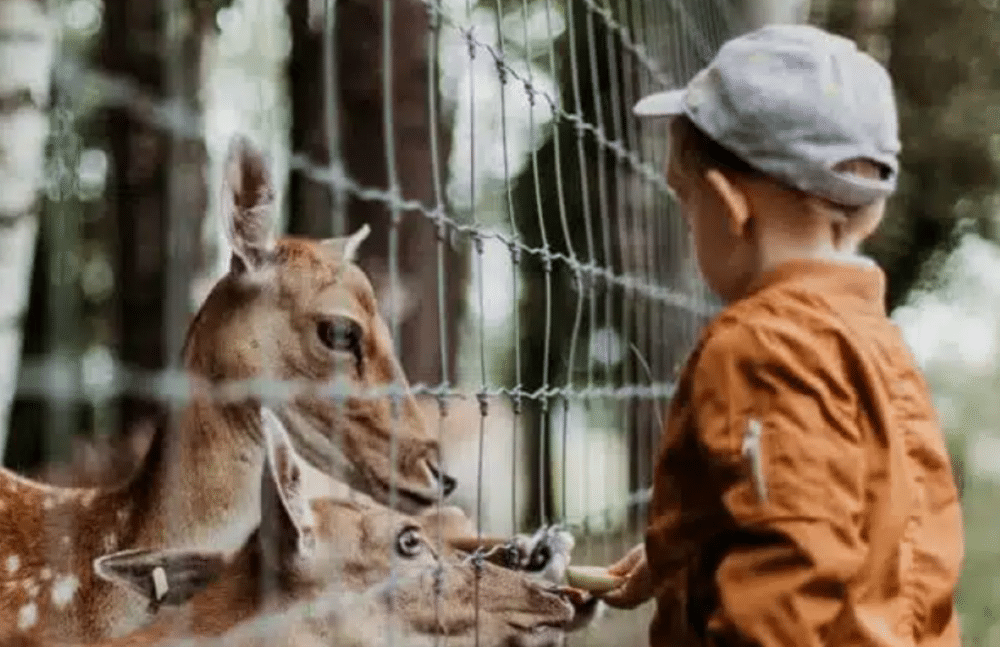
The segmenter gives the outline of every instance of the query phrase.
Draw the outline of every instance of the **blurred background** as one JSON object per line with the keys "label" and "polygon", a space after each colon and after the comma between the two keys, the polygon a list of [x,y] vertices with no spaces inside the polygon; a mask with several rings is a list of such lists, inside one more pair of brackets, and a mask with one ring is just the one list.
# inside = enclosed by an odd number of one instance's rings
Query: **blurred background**
{"label": "blurred background", "polygon": [[[992,0],[601,0],[0,0],[0,445],[4,466],[55,483],[111,483],[129,475],[166,406],[155,397],[156,371],[178,367],[187,322],[229,261],[217,211],[222,157],[232,133],[249,134],[272,158],[285,233],[315,237],[341,235],[369,222],[373,233],[359,251],[387,319],[398,320],[401,363],[444,443],[446,468],[461,481],[454,498],[491,533],[522,531],[551,520],[571,523],[578,540],[577,562],[609,563],[641,538],[652,462],[672,381],[699,331],[718,306],[696,276],[684,231],[661,176],[665,146],[663,126],[636,123],[629,108],[644,93],[685,84],[727,38],[769,22],[810,22],[850,37],[888,67],[896,82],[904,150],[900,186],[885,224],[866,247],[890,278],[887,303],[932,384],[962,492],[968,533],[966,568],[959,599],[965,645],[1000,645],[1000,585],[993,504],[1000,489],[1000,258],[1000,2]],[[610,615],[571,642],[644,645],[649,608]],[[391,229],[399,233],[398,256],[390,258]]]}

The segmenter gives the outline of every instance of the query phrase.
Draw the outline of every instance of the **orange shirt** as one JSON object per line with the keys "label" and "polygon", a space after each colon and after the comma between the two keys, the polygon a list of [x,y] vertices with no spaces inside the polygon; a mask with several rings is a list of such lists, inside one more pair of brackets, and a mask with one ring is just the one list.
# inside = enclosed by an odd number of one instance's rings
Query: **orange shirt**
{"label": "orange shirt", "polygon": [[885,278],[878,266],[803,259],[787,263],[764,275],[746,298],[730,305],[705,329],[678,382],[657,461],[646,541],[647,558],[656,587],[657,609],[649,634],[653,647],[686,645],[835,646],[958,646],[960,642],[954,595],[964,553],[961,514],[949,458],[925,382],[883,304]]}

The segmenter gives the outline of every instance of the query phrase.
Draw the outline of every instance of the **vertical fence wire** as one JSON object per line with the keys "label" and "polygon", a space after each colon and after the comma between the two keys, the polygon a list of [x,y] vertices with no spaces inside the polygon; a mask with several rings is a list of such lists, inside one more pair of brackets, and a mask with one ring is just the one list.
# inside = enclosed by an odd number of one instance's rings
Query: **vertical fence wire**
{"label": "vertical fence wire", "polygon": [[[347,231],[346,214],[347,195],[342,183],[337,181],[344,173],[343,151],[341,141],[341,116],[339,108],[340,82],[337,53],[340,42],[337,31],[337,16],[338,0],[322,0],[322,34],[321,38],[322,58],[322,104],[325,140],[328,159],[327,170],[332,180],[327,184],[331,195],[330,231],[334,237],[346,237],[356,232]],[[348,407],[344,396],[336,395],[332,398],[334,406],[333,417],[342,420],[347,419]],[[332,430],[331,443],[342,450],[345,446],[344,430],[338,427]],[[335,554],[332,559],[343,566],[349,560],[349,555]],[[344,380],[335,377],[330,382],[331,386],[347,388]],[[344,581],[343,577],[338,576],[334,579]],[[390,591],[393,584],[390,573]],[[390,157],[387,147],[386,158]]]}
{"label": "vertical fence wire", "polygon": [[[323,103],[325,132],[329,159],[329,172],[334,179],[343,175],[344,167],[340,139],[339,80],[337,70],[336,50],[338,42],[336,28],[336,12],[338,0],[324,0],[322,46],[323,44],[323,78],[322,83],[324,99]],[[345,230],[346,193],[341,182],[331,182],[329,188],[332,193],[331,208],[332,232],[334,236],[342,236],[350,233]]]}
{"label": "vertical fence wire", "polygon": [[[627,197],[629,176],[624,157],[618,154],[614,167],[618,250],[619,254],[619,270],[623,275],[630,271],[628,264],[631,256],[628,244],[632,226],[630,202]],[[633,362],[631,354],[624,344],[630,339],[630,325],[632,305],[636,295],[626,288],[620,292],[621,312],[617,327],[623,347],[619,363],[618,383],[623,387],[629,383],[629,368]],[[600,98],[597,79],[597,56],[593,7],[587,6],[587,25],[595,103],[600,111]],[[628,456],[638,456],[636,440],[630,427],[632,416],[631,406],[618,406],[618,415],[621,432],[625,437],[625,451]],[[610,115],[612,139],[622,143],[624,132],[622,118],[618,110],[612,110]],[[632,59],[623,52],[623,57],[628,63],[623,62],[621,69],[628,89],[633,74]],[[636,467],[630,464],[628,479],[629,489],[634,489],[638,481],[631,473]],[[608,73],[611,78],[612,97],[616,98],[614,77],[617,66],[611,66]],[[638,518],[634,511],[628,510],[629,522],[637,524],[633,532],[638,532]],[[603,129],[605,122],[598,111],[598,121]],[[626,142],[626,150],[634,150],[630,142]],[[626,88],[626,105],[631,95]]]}
{"label": "vertical fence wire", "polygon": [[[82,146],[77,120],[77,105],[71,96],[57,90],[53,94],[52,119],[48,149],[49,154],[47,203],[42,220],[42,237],[48,248],[48,296],[46,306],[49,352],[55,360],[47,377],[57,386],[69,392],[78,392],[80,385],[79,365],[73,343],[79,340],[78,329],[81,306],[75,278],[80,266],[82,240],[78,168]],[[48,402],[44,451],[58,460],[65,460],[70,456],[76,402],[65,399]],[[56,564],[75,558],[75,543],[64,541],[78,532],[69,516],[60,516],[47,525],[41,542],[46,563]],[[62,23],[55,24],[55,59],[63,54],[65,43]],[[66,10],[67,3],[61,0],[49,0],[47,7],[50,16],[58,16]],[[36,617],[39,609],[33,600],[19,610],[19,622],[29,610]],[[47,496],[42,504],[46,511],[52,509],[56,503]],[[30,567],[25,558],[24,567]]]}
{"label": "vertical fence wire", "polygon": [[[539,517],[542,524],[547,524],[550,518],[549,503],[551,493],[545,491],[545,484],[550,482],[551,463],[546,460],[550,453],[549,445],[550,431],[548,386],[549,388],[549,361],[551,345],[552,303],[552,265],[550,246],[543,215],[543,207],[534,116],[534,109],[537,98],[536,90],[533,85],[532,68],[529,62],[526,69],[525,91],[529,102],[529,124],[528,128],[530,135],[528,146],[531,152],[530,164],[535,188],[535,204],[541,241],[541,249],[544,274],[544,297],[545,318],[544,333],[540,406],[540,426],[538,430],[540,435],[537,477],[539,481],[532,489],[539,498]],[[526,60],[530,62],[534,58],[528,30],[529,21],[528,0],[522,0],[523,35],[526,48]]]}
{"label": "vertical fence wire", "polygon": [[[441,366],[441,387],[436,396],[438,415],[436,434],[439,447],[443,445],[448,412],[448,399],[446,394],[449,389],[448,339],[446,318],[445,261],[446,246],[449,240],[449,230],[444,218],[445,206],[442,187],[443,181],[440,161],[438,133],[438,96],[439,80],[438,65],[441,19],[441,0],[433,0],[433,4],[427,6],[430,34],[427,51],[428,88],[430,147],[436,229],[437,298],[438,312],[439,350]],[[434,579],[434,605],[435,623],[441,623],[444,569],[442,560],[444,555],[443,519],[441,513],[441,505],[445,497],[443,480],[438,478],[438,495],[436,525],[436,542],[437,566]],[[441,456],[441,474],[449,474],[449,464]],[[435,635],[435,645],[441,644],[442,636]]]}
{"label": "vertical fence wire", "polygon": [[[576,128],[576,144],[580,178],[580,190],[583,197],[582,206],[587,252],[587,263],[592,266],[597,266],[598,262],[595,256],[595,248],[585,146],[585,132],[578,124]],[[589,392],[594,386],[594,377],[593,372],[594,360],[593,341],[597,332],[597,281],[595,277],[588,276],[584,285],[580,285],[579,297],[588,301],[588,335],[591,343],[584,345],[586,368],[586,388]],[[569,47],[569,62],[574,111],[578,114],[582,113],[583,100],[577,62],[578,51],[576,40],[574,2],[569,2],[566,7]],[[568,479],[566,459],[568,440],[565,428],[569,425],[568,400],[564,415],[563,454],[564,457],[562,469],[564,493],[563,502],[563,514],[567,515],[567,504],[565,494],[566,483]],[[583,445],[581,452],[585,461],[589,461],[590,438],[584,429],[580,441]],[[581,497],[583,501],[588,500],[590,485],[589,479],[583,479]],[[583,403],[585,415],[591,413],[591,399],[585,396]],[[590,530],[590,518],[585,516],[581,532],[587,534]],[[602,227],[602,232],[606,237],[606,229]],[[575,368],[570,362],[570,372]]]}
{"label": "vertical fence wire", "polygon": [[[476,55],[477,51],[473,42],[474,30],[471,21],[473,14],[472,0],[466,0],[465,7],[470,23],[467,34],[468,70],[468,95],[470,124],[469,139],[470,158],[469,171],[469,218],[477,233],[472,235],[472,240],[477,280],[475,288],[478,300],[478,343],[477,350],[480,378],[480,389],[476,396],[479,405],[478,428],[478,440],[476,460],[476,497],[475,510],[477,543],[482,541],[484,454],[486,419],[488,414],[486,349],[485,344],[485,284],[483,258],[483,238],[478,232],[477,206],[476,150]],[[480,645],[480,621],[481,567],[479,561],[475,561],[474,598],[475,613],[474,620],[474,643],[476,647]]]}
{"label": "vertical fence wire", "polygon": [[[382,82],[384,131],[388,194],[390,198],[389,269],[390,330],[394,357],[398,357],[400,352],[399,292],[399,232],[401,191],[396,164],[396,132],[393,114],[393,0],[384,0],[382,6]],[[389,465],[397,466],[400,411],[400,398],[395,389],[391,396],[391,419]],[[390,472],[389,508],[398,508],[398,487],[396,469]],[[397,582],[398,554],[394,549],[390,554],[390,570],[389,575],[390,589],[394,595]],[[393,604],[390,609],[390,621],[387,629],[389,646],[395,644],[396,636],[395,612],[397,607]],[[393,386],[401,386],[398,376],[393,376]],[[395,545],[391,537],[388,545]]]}
{"label": "vertical fence wire", "polygon": [[[576,348],[581,326],[585,294],[580,268],[580,262],[577,257],[567,219],[560,151],[560,121],[557,108],[552,106],[552,133],[554,145],[556,188],[559,218],[570,264],[574,266],[572,281],[577,297],[565,368],[565,388],[567,392],[573,390],[573,377],[576,370]],[[568,436],[570,412],[570,398],[562,396],[563,420],[561,443],[560,472],[560,508],[562,521],[566,521]],[[550,71],[554,78],[559,79],[552,35],[551,0],[544,0],[547,32],[550,34],[548,52]]]}
{"label": "vertical fence wire", "polygon": [[[188,319],[188,295],[190,284],[189,268],[177,260],[183,257],[188,237],[183,229],[190,224],[189,216],[183,212],[183,192],[189,188],[183,186],[183,174],[173,172],[165,175],[166,189],[163,202],[166,252],[163,256],[165,261],[163,319],[160,332],[165,366],[167,370],[180,370],[182,334]],[[160,44],[163,49],[160,71],[168,105],[179,105],[184,97],[184,55],[183,51],[184,7],[182,0],[159,0],[159,22],[162,32]],[[183,162],[183,156],[179,154],[185,135],[169,129],[162,136],[165,156],[170,168],[175,168],[174,164]],[[166,411],[165,422],[172,437],[177,432],[181,407],[169,401],[164,407]],[[167,502],[169,518],[177,518],[183,507],[175,498],[169,498]],[[189,627],[196,622],[191,609],[185,609],[182,622]],[[270,585],[265,581],[262,586]]]}
{"label": "vertical fence wire", "polygon": [[508,141],[506,93],[509,79],[505,64],[502,0],[495,0],[494,11],[499,57],[495,64],[498,80],[499,92],[501,152],[503,163],[503,177],[505,208],[511,239],[508,248],[511,257],[512,299],[515,313],[513,317],[512,334],[512,351],[514,366],[514,384],[511,400],[512,411],[511,450],[511,528],[516,528],[518,524],[517,469],[519,417],[521,412],[521,391],[522,381],[521,370],[520,319],[517,315],[517,305],[519,301],[519,282],[521,243],[521,236],[514,214]]}
{"label": "vertical fence wire", "polygon": [[[626,253],[622,243],[627,226],[626,199],[624,174],[627,170],[623,153],[619,148],[609,166],[606,152],[599,149],[597,158],[598,196],[605,263],[609,267],[617,267],[618,272],[624,274]],[[588,3],[583,9],[586,13],[587,41],[591,75],[591,89],[597,124],[603,138],[610,132],[613,141],[621,142],[621,112],[613,107],[608,117],[604,116],[597,74],[597,48],[592,10]],[[613,349],[618,351],[618,362],[624,371],[623,341],[629,337],[623,325],[625,319],[624,310],[621,320],[616,322],[613,313],[616,302],[627,303],[627,296],[609,281],[605,286],[604,325],[608,335],[607,348],[608,359],[605,368],[605,383],[612,384],[614,362],[611,357]],[[615,54],[616,38],[606,37],[606,51],[608,55],[608,81],[611,107],[622,105],[619,96],[619,72],[630,73],[623,67],[626,53],[623,48],[620,57]],[[604,543],[603,562],[617,559],[615,543],[611,538],[613,510],[608,509],[604,516]],[[616,418],[627,424],[627,418],[620,414],[626,408],[615,402]],[[630,445],[627,426],[621,426],[619,433],[625,436],[626,454]],[[617,241],[618,253],[617,263],[613,263],[613,241]],[[625,385],[624,372],[619,375],[621,385]],[[604,446],[609,445],[613,440],[605,439]],[[609,191],[615,198],[612,206]],[[613,340],[610,336],[617,330]]]}

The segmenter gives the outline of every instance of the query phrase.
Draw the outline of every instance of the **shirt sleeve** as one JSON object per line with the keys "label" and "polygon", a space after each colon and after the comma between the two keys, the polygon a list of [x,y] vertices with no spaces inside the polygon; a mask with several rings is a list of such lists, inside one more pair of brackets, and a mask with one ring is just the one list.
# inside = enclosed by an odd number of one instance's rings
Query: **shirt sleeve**
{"label": "shirt sleeve", "polygon": [[712,628],[762,646],[793,645],[804,647],[829,643],[825,630],[842,607],[845,585],[860,569],[866,552],[863,539],[866,464],[858,397],[850,379],[848,354],[841,337],[834,332],[821,334],[791,325],[750,326],[734,324],[716,335],[705,348],[695,369],[692,392],[698,449],[705,459],[722,511],[735,531],[715,575],[724,626]]}

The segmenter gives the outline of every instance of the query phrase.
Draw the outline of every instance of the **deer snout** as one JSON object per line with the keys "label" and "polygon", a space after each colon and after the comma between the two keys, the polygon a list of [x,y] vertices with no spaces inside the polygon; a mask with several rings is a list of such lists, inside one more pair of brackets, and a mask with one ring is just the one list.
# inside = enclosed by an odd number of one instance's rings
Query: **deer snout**
{"label": "deer snout", "polygon": [[442,487],[444,496],[447,497],[454,491],[457,486],[457,480],[452,476],[442,472],[434,463],[428,461],[428,467],[433,477],[439,482]]}
{"label": "deer snout", "polygon": [[496,597],[484,603],[484,608],[492,612],[504,615],[509,624],[523,630],[531,630],[545,627],[560,628],[572,622],[576,611],[574,604],[555,587],[547,586],[529,579],[520,574],[515,574],[487,563],[484,567],[483,577],[493,574],[505,581],[496,583],[500,586],[489,593]]}

